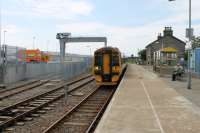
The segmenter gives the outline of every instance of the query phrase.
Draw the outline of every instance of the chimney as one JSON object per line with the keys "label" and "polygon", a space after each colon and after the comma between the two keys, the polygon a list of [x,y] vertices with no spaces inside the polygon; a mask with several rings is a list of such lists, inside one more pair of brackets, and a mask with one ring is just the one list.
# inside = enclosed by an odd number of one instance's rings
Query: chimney
{"label": "chimney", "polygon": [[173,36],[173,31],[171,27],[165,27],[164,34],[164,36]]}

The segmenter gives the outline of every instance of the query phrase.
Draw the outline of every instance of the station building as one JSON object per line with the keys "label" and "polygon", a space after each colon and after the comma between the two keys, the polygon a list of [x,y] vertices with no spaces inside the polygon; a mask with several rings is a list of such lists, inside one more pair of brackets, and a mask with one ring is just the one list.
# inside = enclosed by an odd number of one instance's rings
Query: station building
{"label": "station building", "polygon": [[172,48],[176,50],[177,52],[177,58],[179,59],[184,58],[185,47],[186,43],[183,41],[179,39],[173,35],[173,31],[171,27],[165,27],[164,31],[163,32],[163,37],[160,33],[157,38],[157,39],[146,46],[146,55],[147,63],[150,64],[154,64],[154,53],[162,49],[167,48]]}

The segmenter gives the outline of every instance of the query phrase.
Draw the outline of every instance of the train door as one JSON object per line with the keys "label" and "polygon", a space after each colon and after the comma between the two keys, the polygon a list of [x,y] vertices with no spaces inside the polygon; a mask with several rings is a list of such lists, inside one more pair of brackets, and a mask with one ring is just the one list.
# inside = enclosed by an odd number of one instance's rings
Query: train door
{"label": "train door", "polygon": [[107,82],[109,82],[111,80],[111,76],[110,75],[111,69],[110,64],[111,66],[111,61],[110,54],[104,54],[103,57],[103,80]]}
{"label": "train door", "polygon": [[109,74],[110,72],[110,58],[109,54],[105,54],[103,57],[103,74]]}

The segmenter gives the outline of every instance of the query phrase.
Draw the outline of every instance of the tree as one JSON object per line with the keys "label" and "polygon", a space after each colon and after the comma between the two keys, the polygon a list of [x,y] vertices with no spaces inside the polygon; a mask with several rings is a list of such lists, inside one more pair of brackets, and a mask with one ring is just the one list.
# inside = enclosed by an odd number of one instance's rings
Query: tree
{"label": "tree", "polygon": [[134,58],[134,54],[131,54],[131,58]]}
{"label": "tree", "polygon": [[192,47],[193,49],[199,47],[200,47],[200,37],[193,37],[192,41],[191,44],[192,42]]}
{"label": "tree", "polygon": [[138,52],[138,54],[140,59],[144,61],[146,61],[146,49],[144,49]]}
{"label": "tree", "polygon": [[184,60],[187,61],[188,59],[188,51],[189,50],[185,51],[184,56]]}

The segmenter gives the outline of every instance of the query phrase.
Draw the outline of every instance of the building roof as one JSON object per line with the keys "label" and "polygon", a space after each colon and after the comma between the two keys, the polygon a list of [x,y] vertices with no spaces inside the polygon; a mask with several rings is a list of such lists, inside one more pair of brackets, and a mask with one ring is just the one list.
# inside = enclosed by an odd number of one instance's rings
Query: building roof
{"label": "building roof", "polygon": [[171,38],[176,40],[180,42],[185,45],[187,44],[183,41],[174,36],[173,35],[173,31],[171,27],[165,27],[164,31],[163,32],[163,36],[161,36],[161,32],[159,35],[157,39],[157,40],[154,41],[146,46],[146,48],[156,43],[157,42],[158,42],[164,38],[167,37],[171,37]]}
{"label": "building roof", "polygon": [[[156,43],[156,42],[158,42],[164,38],[167,37],[167,36],[163,36],[163,37],[161,37],[158,39],[152,42],[146,46],[146,48]],[[177,38],[178,37],[170,36],[171,37],[176,40],[184,44],[185,45],[187,44],[185,42]],[[168,36],[169,37],[169,36]]]}

